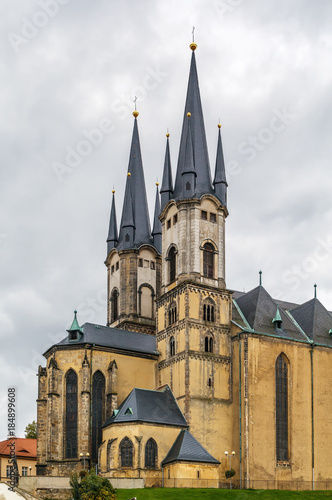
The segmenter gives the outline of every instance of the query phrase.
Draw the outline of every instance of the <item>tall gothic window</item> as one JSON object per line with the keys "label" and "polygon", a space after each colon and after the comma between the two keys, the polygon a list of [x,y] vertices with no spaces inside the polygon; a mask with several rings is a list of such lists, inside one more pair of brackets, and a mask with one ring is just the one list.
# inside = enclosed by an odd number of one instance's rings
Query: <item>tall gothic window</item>
{"label": "tall gothic window", "polygon": [[133,465],[133,445],[130,439],[126,437],[121,441],[120,446],[120,453],[121,467],[132,467]]}
{"label": "tall gothic window", "polygon": [[277,359],[275,372],[276,378],[276,455],[277,461],[289,461],[288,442],[288,360],[284,354],[280,354]]}
{"label": "tall gothic window", "polygon": [[98,370],[93,376],[92,387],[92,461],[97,463],[98,457],[98,448],[102,441],[102,426],[104,422],[105,394],[105,378],[103,374]]}
{"label": "tall gothic window", "polygon": [[209,278],[214,278],[214,248],[212,244],[210,243],[205,243],[204,247],[203,248],[203,275]]}
{"label": "tall gothic window", "polygon": [[66,438],[65,443],[65,458],[77,458],[77,376],[75,372],[71,369],[67,372],[66,379],[66,429],[65,434]]}
{"label": "tall gothic window", "polygon": [[118,318],[119,314],[119,293],[117,289],[115,289],[112,291],[111,300],[111,322],[113,322]]}
{"label": "tall gothic window", "polygon": [[145,467],[154,468],[156,468],[157,464],[157,445],[154,439],[150,438],[147,442],[146,444],[145,451]]}
{"label": "tall gothic window", "polygon": [[168,256],[169,262],[169,279],[170,283],[174,282],[175,281],[176,273],[176,251],[174,247],[172,247],[169,252]]}

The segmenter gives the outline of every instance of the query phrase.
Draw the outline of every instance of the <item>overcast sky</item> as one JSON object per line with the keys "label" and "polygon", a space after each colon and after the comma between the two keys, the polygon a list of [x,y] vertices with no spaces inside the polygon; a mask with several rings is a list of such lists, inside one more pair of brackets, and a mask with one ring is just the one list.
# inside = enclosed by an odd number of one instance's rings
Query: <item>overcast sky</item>
{"label": "overcast sky", "polygon": [[202,0],[136,1],[92,0],[2,0],[0,7],[1,26],[0,69],[1,212],[0,221],[0,439],[5,439],[7,432],[7,387],[17,387],[17,434],[22,437],[25,426],[36,417],[37,367],[45,364],[42,352],[65,336],[77,307],[79,322],[106,323],[106,244],[112,188],[116,189],[117,216],[120,220],[133,122],[133,98],[138,95],[139,129],[149,204],[152,214],[156,179],[161,180],[167,127],[170,132],[172,166],[175,173],[190,61],[191,30],[195,25],[196,56],[211,166],[214,171],[218,124],[221,119],[224,153],[227,166],[229,211],[226,227],[227,288],[247,291],[258,285],[258,271],[262,269],[264,286],[274,297],[299,303],[312,299],[314,282],[318,284],[318,298],[332,311],[332,223],[331,184],[332,129],[331,116],[332,91],[332,2],[328,0]]}

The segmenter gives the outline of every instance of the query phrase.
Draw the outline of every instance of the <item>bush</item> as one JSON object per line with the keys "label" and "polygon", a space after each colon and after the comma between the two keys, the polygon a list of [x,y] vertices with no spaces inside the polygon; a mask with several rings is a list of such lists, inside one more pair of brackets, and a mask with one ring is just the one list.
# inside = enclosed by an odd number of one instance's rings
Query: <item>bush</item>
{"label": "bush", "polygon": [[226,470],[225,473],[225,475],[227,479],[232,478],[235,474],[235,470],[233,469],[229,469],[231,470]]}
{"label": "bush", "polygon": [[86,474],[79,482],[78,473],[72,474],[70,481],[70,485],[72,489],[73,500],[116,500],[116,490],[112,486],[108,479],[101,477],[96,475],[93,469],[91,472]]}

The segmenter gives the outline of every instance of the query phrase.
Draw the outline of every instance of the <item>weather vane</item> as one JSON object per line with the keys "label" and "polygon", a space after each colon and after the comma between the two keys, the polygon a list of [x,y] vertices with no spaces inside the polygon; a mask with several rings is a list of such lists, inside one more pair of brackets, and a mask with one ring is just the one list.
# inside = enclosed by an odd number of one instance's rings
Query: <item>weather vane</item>
{"label": "weather vane", "polygon": [[194,32],[195,28],[194,25],[192,30],[193,40],[193,44],[194,42]]}
{"label": "weather vane", "polygon": [[133,102],[135,103],[135,112],[137,110],[136,107],[136,102],[138,98],[136,95]]}

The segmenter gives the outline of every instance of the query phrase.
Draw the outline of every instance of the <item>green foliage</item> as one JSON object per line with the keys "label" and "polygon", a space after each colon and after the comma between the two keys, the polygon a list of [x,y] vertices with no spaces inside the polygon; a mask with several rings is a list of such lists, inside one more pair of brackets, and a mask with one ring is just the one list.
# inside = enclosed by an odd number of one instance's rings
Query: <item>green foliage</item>
{"label": "green foliage", "polygon": [[92,471],[83,476],[80,482],[77,474],[72,474],[70,481],[70,485],[72,489],[72,495],[73,500],[116,500],[116,491],[112,486],[108,479],[101,477],[96,475],[94,471]]}
{"label": "green foliage", "polygon": [[232,478],[235,474],[235,470],[233,469],[229,469],[231,470],[226,470],[225,473],[225,475],[227,479]]}
{"label": "green foliage", "polygon": [[37,439],[37,423],[34,419],[34,421],[26,426],[25,431],[25,438],[33,439]]}

